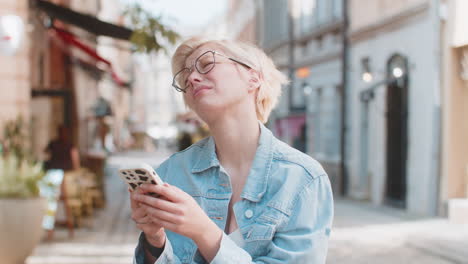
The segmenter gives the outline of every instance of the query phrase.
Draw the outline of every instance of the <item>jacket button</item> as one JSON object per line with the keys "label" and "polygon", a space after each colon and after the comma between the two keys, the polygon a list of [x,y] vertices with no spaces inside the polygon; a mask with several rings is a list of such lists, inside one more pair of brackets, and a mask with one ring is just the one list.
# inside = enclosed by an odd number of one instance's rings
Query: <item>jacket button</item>
{"label": "jacket button", "polygon": [[249,219],[253,216],[253,211],[249,209],[245,211],[245,217]]}

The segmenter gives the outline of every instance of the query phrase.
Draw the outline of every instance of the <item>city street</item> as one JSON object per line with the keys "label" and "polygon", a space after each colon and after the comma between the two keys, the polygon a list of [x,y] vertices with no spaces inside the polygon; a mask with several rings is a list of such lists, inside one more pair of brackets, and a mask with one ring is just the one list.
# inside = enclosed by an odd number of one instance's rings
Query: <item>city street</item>
{"label": "city street", "polygon": [[[376,207],[370,204],[346,200],[337,200],[335,206],[335,220],[329,247],[328,263],[400,263],[431,263],[435,264],[468,263],[468,226],[451,225],[444,219],[423,219],[409,216],[400,210],[383,207]],[[107,207],[86,227],[78,229],[73,239],[68,239],[66,230],[60,228],[56,233],[52,242],[43,242],[35,251],[34,255],[28,258],[26,264],[66,264],[85,263],[89,264],[108,263],[131,263],[134,248],[138,236],[138,232],[130,219],[130,212],[126,188],[115,172],[117,168],[128,162],[141,161],[156,165],[169,156],[170,152],[149,153],[132,152],[113,156],[109,159],[106,172]]]}
{"label": "city street", "polygon": [[335,204],[335,220],[330,243],[327,263],[384,263],[398,263],[402,264],[431,263],[437,264],[460,263],[468,263],[468,225],[457,225],[451,224],[445,219],[423,219],[406,215],[403,211],[384,207],[376,207],[366,203],[343,200],[337,200]]}
{"label": "city street", "polygon": [[[329,236],[327,264],[427,264],[468,264],[468,106],[468,0],[203,0],[199,1],[177,0],[0,0],[0,87],[2,92],[0,114],[0,264],[77,264],[132,263],[135,247],[141,232],[132,220],[127,180],[133,189],[144,180],[153,180],[140,170],[126,171],[123,181],[117,171],[144,162],[156,168],[177,150],[185,149],[208,135],[216,137],[215,151],[231,176],[233,199],[247,199],[240,204],[245,222],[239,224],[245,239],[270,241],[291,246],[286,258],[293,258],[305,247],[319,244],[305,234],[319,226],[326,226]],[[214,144],[206,144],[199,153],[197,147],[172,160],[178,164],[167,171],[169,181],[197,198],[207,216],[217,221],[226,221],[227,233],[234,231],[231,206],[228,215],[215,215],[226,203],[227,177],[210,162]],[[315,159],[327,173],[332,188],[297,175],[305,172],[319,174],[313,161],[286,148],[283,143]],[[205,197],[198,197],[199,176],[189,182],[182,176],[190,170],[178,163],[191,164],[193,174],[221,178],[211,182]],[[196,247],[170,236],[179,257],[188,263]],[[257,146],[258,122],[265,125],[282,144],[265,135]],[[313,214],[315,206],[302,201],[309,192],[323,205],[324,213]],[[284,229],[281,223],[261,223],[263,218],[287,217],[292,219]],[[287,228],[305,237],[304,243],[290,242],[301,239],[280,235]],[[266,156],[262,150],[271,147],[275,150],[272,162],[262,164]],[[250,167],[252,175],[243,196],[239,197]],[[315,257],[323,260],[325,247],[314,253]],[[331,189],[334,194],[334,219],[331,215]],[[192,204],[168,207],[178,209],[194,208]],[[271,171],[284,178],[262,177]],[[201,229],[182,221],[187,230]],[[166,218],[188,219],[163,212]],[[193,202],[189,198],[171,202]]]}

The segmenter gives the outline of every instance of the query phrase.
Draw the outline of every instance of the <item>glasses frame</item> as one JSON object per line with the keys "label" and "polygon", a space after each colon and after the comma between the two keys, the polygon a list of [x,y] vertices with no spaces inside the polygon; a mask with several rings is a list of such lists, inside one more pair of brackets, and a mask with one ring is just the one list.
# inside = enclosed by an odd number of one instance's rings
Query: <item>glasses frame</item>
{"label": "glasses frame", "polygon": [[[203,53],[199,56],[196,59],[190,68],[186,67],[183,68],[175,74],[173,78],[172,85],[175,89],[176,91],[186,93],[187,88],[182,88],[177,85],[176,79],[178,75],[187,70],[189,71],[189,75],[193,72],[193,68],[195,68],[199,74],[206,74],[210,72],[215,66],[216,62],[216,54],[226,58],[234,62],[239,64],[244,67],[248,69],[252,69],[252,67],[247,64],[242,62],[238,60],[220,53],[219,52],[210,50]],[[204,72],[199,70],[197,66],[198,65],[198,61],[200,58],[208,53],[212,53],[213,57],[213,66],[208,70]]]}

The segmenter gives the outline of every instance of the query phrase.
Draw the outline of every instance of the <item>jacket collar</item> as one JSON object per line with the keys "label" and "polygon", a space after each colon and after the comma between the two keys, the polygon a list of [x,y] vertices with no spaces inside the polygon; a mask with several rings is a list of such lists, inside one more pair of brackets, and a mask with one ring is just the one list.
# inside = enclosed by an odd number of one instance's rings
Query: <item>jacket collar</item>
{"label": "jacket collar", "polygon": [[[259,144],[257,148],[254,160],[244,187],[242,192],[241,197],[257,203],[262,198],[266,191],[273,159],[273,137],[272,132],[268,129],[259,121],[260,133]],[[199,173],[214,167],[221,167],[215,151],[215,143],[213,137],[209,137],[202,148],[194,165],[192,169],[192,173]]]}
{"label": "jacket collar", "polygon": [[273,159],[273,137],[272,132],[268,129],[259,121],[260,131],[259,144],[257,148],[254,160],[247,179],[240,197],[247,199],[251,201],[256,202],[260,201],[263,196],[266,192],[270,174],[271,174],[271,167]]}
{"label": "jacket collar", "polygon": [[192,168],[192,173],[199,173],[209,169],[209,168],[214,167],[219,167],[220,165],[219,161],[216,154],[214,139],[211,135],[201,148],[201,150]]}

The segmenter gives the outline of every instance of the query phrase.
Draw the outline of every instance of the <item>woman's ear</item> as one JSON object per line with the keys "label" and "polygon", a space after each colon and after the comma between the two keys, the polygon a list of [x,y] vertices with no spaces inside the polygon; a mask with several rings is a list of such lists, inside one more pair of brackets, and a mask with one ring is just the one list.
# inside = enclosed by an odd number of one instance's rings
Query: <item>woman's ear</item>
{"label": "woman's ear", "polygon": [[255,90],[260,87],[261,81],[260,77],[257,71],[251,69],[250,71],[249,69],[249,76],[250,74],[249,81],[249,91],[254,90]]}

